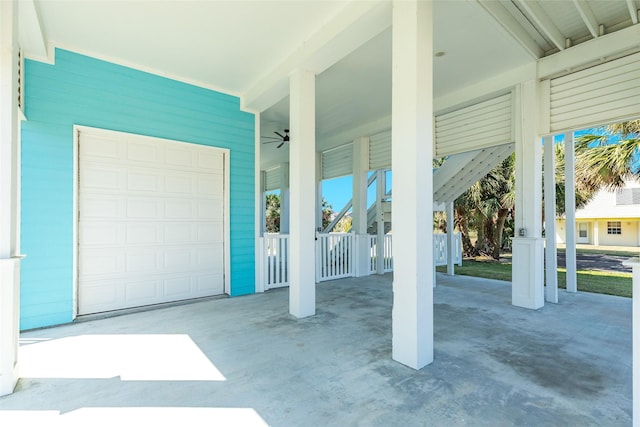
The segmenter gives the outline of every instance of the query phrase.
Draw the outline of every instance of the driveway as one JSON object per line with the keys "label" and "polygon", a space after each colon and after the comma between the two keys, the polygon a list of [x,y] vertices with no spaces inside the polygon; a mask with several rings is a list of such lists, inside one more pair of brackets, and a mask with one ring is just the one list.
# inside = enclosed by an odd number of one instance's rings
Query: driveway
{"label": "driveway", "polygon": [[[622,262],[630,258],[626,256],[592,253],[577,253],[577,270],[597,270],[602,271],[625,272],[631,273],[631,267],[626,267],[622,265]],[[566,259],[565,252],[558,251],[558,267],[566,267]]]}

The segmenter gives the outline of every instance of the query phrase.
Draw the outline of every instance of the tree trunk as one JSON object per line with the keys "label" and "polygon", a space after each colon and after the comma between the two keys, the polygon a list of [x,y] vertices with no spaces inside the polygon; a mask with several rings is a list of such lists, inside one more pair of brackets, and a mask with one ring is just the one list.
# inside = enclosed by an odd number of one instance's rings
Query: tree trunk
{"label": "tree trunk", "polygon": [[493,249],[492,257],[497,260],[500,258],[500,254],[502,246],[503,233],[505,222],[510,209],[502,208],[499,209],[496,223],[496,243]]}

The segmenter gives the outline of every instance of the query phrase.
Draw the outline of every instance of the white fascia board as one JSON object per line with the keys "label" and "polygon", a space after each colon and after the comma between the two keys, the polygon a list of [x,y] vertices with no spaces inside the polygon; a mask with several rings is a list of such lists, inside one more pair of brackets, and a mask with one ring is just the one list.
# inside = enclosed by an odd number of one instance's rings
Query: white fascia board
{"label": "white fascia board", "polygon": [[595,39],[582,43],[573,47],[541,59],[537,63],[537,78],[544,79],[571,72],[589,65],[594,65],[617,57],[625,54],[640,50],[640,26],[635,25],[619,31],[599,37]]}
{"label": "white fascia board", "polygon": [[491,0],[476,0],[488,14],[492,16],[493,18],[508,35],[514,38],[533,59],[541,58],[544,54],[544,51],[511,14],[501,5],[499,1]]}
{"label": "white fascia board", "polygon": [[391,129],[391,115],[388,115],[365,124],[327,135],[318,135],[316,138],[318,146],[322,147],[322,151],[326,151],[347,144],[352,143],[356,138],[363,137],[368,137]]}
{"label": "white fascia board", "polygon": [[39,14],[36,6],[34,0],[22,0],[18,2],[19,26],[19,43],[24,55],[30,58],[45,62],[49,62],[49,54],[45,35],[40,20]]}
{"label": "white fascia board", "polygon": [[483,81],[472,84],[434,99],[434,111],[439,115],[451,111],[508,93],[512,90],[513,86],[524,81],[534,79],[536,75],[536,64],[533,60],[531,63],[517,68],[512,69]]}
{"label": "white fascia board", "polygon": [[350,2],[331,19],[326,24],[322,29],[306,40],[293,52],[277,66],[261,78],[250,88],[242,94],[241,106],[242,110],[263,111],[288,95],[289,74],[294,70],[303,69],[313,71],[316,76],[383,31],[391,25],[391,3],[387,1],[379,2]]}

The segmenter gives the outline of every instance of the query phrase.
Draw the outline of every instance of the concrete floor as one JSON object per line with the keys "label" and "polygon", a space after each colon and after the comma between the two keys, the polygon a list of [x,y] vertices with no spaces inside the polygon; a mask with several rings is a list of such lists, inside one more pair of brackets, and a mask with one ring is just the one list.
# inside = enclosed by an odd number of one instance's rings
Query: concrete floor
{"label": "concrete floor", "polygon": [[0,399],[0,425],[94,425],[157,425],[390,426],[520,425],[541,426],[631,426],[632,384],[631,299],[584,293],[560,295],[560,303],[532,311],[511,306],[510,283],[458,276],[450,277],[438,274],[438,286],[435,290],[435,362],[417,372],[391,360],[391,275],[327,282],[317,286],[317,316],[300,320],[288,316],[288,292],[284,288],[263,294],[208,301],[28,332],[22,335],[22,379],[15,394]]}

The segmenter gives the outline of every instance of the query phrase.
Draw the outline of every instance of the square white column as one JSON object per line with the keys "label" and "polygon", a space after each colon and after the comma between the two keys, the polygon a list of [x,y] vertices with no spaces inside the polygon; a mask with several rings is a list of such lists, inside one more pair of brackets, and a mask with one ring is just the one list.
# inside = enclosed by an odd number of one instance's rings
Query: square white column
{"label": "square white column", "polygon": [[312,71],[298,69],[290,75],[290,228],[290,276],[289,299],[290,313],[298,318],[314,315],[316,302],[315,289],[315,229],[316,207],[316,187],[315,116],[315,75]]}
{"label": "square white column", "polygon": [[282,162],[279,167],[280,189],[280,234],[288,234],[290,227],[290,186],[289,182],[290,166],[289,162]]}
{"label": "square white column", "polygon": [[381,275],[384,274],[385,240],[385,226],[384,199],[386,195],[386,176],[385,171],[379,170],[376,173],[376,229],[377,240],[376,247],[376,268],[377,274]]}
{"label": "square white column", "polygon": [[456,255],[455,244],[456,241],[454,233],[454,202],[450,202],[446,204],[447,238],[447,274],[452,276],[455,274],[454,259]]}
{"label": "square white column", "polygon": [[544,190],[545,228],[545,238],[546,242],[545,249],[546,270],[545,291],[545,300],[552,303],[558,303],[557,260],[556,225],[556,207],[555,156],[554,141],[552,136],[547,136],[543,138],[544,144]]}
{"label": "square white column", "polygon": [[542,146],[537,128],[538,106],[537,81],[531,80],[516,86],[516,141],[515,177],[516,181],[515,214],[515,235],[513,239],[512,288],[512,305],[532,309],[541,308],[544,304],[544,242],[541,236],[542,226]]}
{"label": "square white column", "polygon": [[351,232],[355,233],[355,273],[356,277],[361,277],[369,274],[370,251],[369,244],[369,237],[367,233],[367,199],[369,160],[369,137],[361,137],[353,140],[353,164],[352,211],[352,225]]}
{"label": "square white column", "polygon": [[565,255],[566,271],[566,291],[574,293],[577,292],[577,271],[576,248],[576,230],[575,201],[575,148],[573,131],[564,133],[565,153],[565,197],[566,235],[565,241],[566,243]]}
{"label": "square white column", "polygon": [[0,1],[0,237],[0,301],[0,396],[12,393],[18,379],[18,346],[20,301],[19,296],[19,275],[20,267],[18,231],[19,227],[19,150],[18,93],[17,89],[18,75],[17,67],[18,49],[18,1]]}
{"label": "square white column", "polygon": [[392,227],[393,231],[394,261],[392,329],[392,359],[418,370],[433,361],[433,234],[431,217],[433,210],[433,176],[431,167],[433,152],[433,31],[432,1],[393,1],[392,106],[392,142],[393,206]]}

